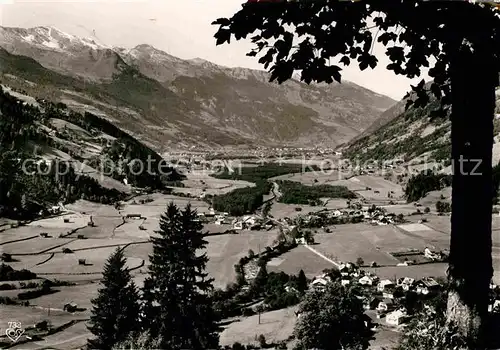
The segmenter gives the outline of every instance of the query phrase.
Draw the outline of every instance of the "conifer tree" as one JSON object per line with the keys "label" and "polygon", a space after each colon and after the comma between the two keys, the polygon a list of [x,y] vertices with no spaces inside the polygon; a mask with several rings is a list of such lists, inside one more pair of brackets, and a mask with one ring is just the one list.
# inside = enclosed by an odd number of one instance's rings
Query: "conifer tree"
{"label": "conifer tree", "polygon": [[299,307],[300,317],[295,325],[294,334],[297,340],[295,350],[321,349],[326,350],[353,349],[359,350],[368,348],[373,333],[370,329],[370,318],[364,314],[362,302],[357,297],[356,289],[348,286],[344,287],[337,282],[327,284],[325,291],[312,291],[306,295]]}
{"label": "conifer tree", "polygon": [[303,293],[307,290],[308,286],[308,284],[307,279],[303,270],[301,269],[298,275],[297,282],[297,288],[299,291],[299,292]]}
{"label": "conifer tree", "polygon": [[207,243],[203,238],[202,225],[197,219],[196,211],[192,210],[189,204],[182,212],[171,202],[160,220],[160,229],[157,233],[160,237],[152,237],[153,253],[150,257],[150,275],[146,280],[144,285],[145,313],[145,328],[149,331],[152,338],[160,339],[160,348],[176,350],[181,349],[213,349],[218,347],[218,327],[217,318],[210,299],[213,279],[208,278],[205,269],[208,259],[206,253],[200,254],[200,250],[204,249]]}
{"label": "conifer tree", "polygon": [[104,267],[102,283],[103,287],[98,292],[98,297],[92,300],[93,308],[88,328],[96,338],[87,340],[89,349],[98,349],[102,350],[111,349],[116,343],[124,341],[130,334],[136,331],[138,326],[139,306],[138,302],[139,296],[135,285],[131,278],[130,274],[125,265],[125,260],[122,249],[117,248],[115,252],[109,257]]}
{"label": "conifer tree", "polygon": [[265,264],[260,267],[260,268],[252,284],[252,289],[255,294],[260,295],[265,289],[268,279],[268,274],[267,269]]}

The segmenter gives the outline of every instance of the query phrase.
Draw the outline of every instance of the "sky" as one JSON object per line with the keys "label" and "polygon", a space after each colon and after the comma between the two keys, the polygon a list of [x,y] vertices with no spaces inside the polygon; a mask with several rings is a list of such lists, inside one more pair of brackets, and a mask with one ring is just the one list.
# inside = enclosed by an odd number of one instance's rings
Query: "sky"
{"label": "sky", "polygon": [[[187,59],[199,57],[227,67],[244,67],[256,69],[264,69],[255,58],[244,56],[252,47],[249,40],[235,41],[228,45],[216,46],[213,36],[218,28],[210,23],[220,17],[228,17],[240,9],[242,0],[81,0],[59,0],[55,1],[39,0],[0,0],[0,26],[19,27],[52,26],[74,35],[86,37],[91,37],[94,30],[99,41],[107,45],[129,48],[146,43],[180,58]],[[361,71],[355,65],[343,68],[343,79],[348,80],[397,100],[401,99],[410,88],[410,84],[416,84],[421,78],[410,80],[385,69],[389,62],[385,56],[383,47],[375,44],[374,51],[379,59],[378,68]]]}

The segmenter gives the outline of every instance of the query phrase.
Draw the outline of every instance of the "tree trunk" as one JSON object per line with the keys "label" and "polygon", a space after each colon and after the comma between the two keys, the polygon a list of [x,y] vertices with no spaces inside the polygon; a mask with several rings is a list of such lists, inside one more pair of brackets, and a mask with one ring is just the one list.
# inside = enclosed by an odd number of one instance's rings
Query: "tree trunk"
{"label": "tree trunk", "polygon": [[451,130],[453,175],[451,231],[451,238],[448,277],[450,284],[448,299],[447,316],[448,325],[455,325],[462,336],[474,338],[477,343],[474,348],[481,349],[484,345],[484,327],[488,312],[489,287],[493,273],[492,259],[492,170],[493,124],[495,104],[495,88],[498,84],[498,74],[493,62],[493,58],[479,52],[474,52],[464,43],[450,62],[452,101],[452,126]]}

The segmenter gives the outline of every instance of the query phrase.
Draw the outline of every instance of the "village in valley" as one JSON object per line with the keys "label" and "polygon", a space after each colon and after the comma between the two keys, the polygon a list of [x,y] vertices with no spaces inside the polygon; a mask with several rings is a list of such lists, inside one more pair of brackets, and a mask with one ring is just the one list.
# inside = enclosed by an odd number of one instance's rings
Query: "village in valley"
{"label": "village in valley", "polygon": [[[0,5],[0,60],[0,348],[17,350],[120,349],[309,350],[390,350],[487,349],[500,347],[500,95],[495,63],[498,58],[498,7],[487,2],[454,4],[421,1],[365,2],[302,3],[295,1],[250,1],[213,3],[184,0],[120,4],[57,2]],[[244,46],[231,43],[249,37]],[[230,43],[234,51],[216,48]]]}
{"label": "village in valley", "polygon": [[[44,343],[66,348],[83,345],[89,335],[84,325],[91,308],[90,300],[96,293],[104,262],[116,247],[123,247],[129,270],[137,284],[142,283],[148,266],[151,249],[150,239],[158,228],[158,222],[168,203],[172,202],[182,208],[189,203],[196,210],[208,243],[206,252],[209,258],[207,269],[217,289],[236,288],[236,293],[244,295],[264,264],[269,272],[283,277],[280,294],[274,300],[251,299],[242,310],[238,302],[226,307],[228,322],[221,336],[221,343],[229,346],[235,342],[255,343],[261,334],[271,343],[293,343],[292,327],[300,316],[296,307],[302,295],[293,282],[300,271],[306,274],[309,291],[323,291],[331,280],[354,287],[375,332],[372,349],[381,349],[396,342],[404,325],[411,321],[417,303],[430,304],[442,294],[445,282],[449,241],[449,214],[436,212],[436,199],[447,193],[432,193],[418,202],[408,203],[404,200],[402,186],[381,176],[358,169],[347,175],[340,175],[341,168],[333,172],[297,171],[301,166],[290,168],[288,173],[268,178],[270,189],[253,213],[237,215],[214,209],[214,197],[227,195],[236,189],[256,188],[254,183],[239,179],[221,179],[218,174],[196,169],[196,165],[185,170],[184,187],[172,187],[171,194],[151,193],[130,187],[130,198],[110,206],[82,200],[50,208],[45,218],[27,222],[2,222],[3,269],[32,272],[34,278],[21,281],[10,278],[0,285],[5,315],[28,326],[23,342],[11,348],[38,347],[43,333]],[[290,182],[309,188],[314,185],[343,186],[354,194],[339,198],[308,199],[308,204],[283,203],[292,190]],[[257,164],[242,160],[242,172],[266,171],[280,166],[274,163]],[[492,284],[491,313],[500,311],[500,288]],[[51,335],[45,334],[46,322],[50,323]],[[50,280],[44,291],[39,284]],[[500,219],[494,218],[495,227],[500,227]],[[301,161],[290,158],[287,164]],[[497,230],[493,241],[498,242]],[[494,282],[500,283],[496,274]]]}

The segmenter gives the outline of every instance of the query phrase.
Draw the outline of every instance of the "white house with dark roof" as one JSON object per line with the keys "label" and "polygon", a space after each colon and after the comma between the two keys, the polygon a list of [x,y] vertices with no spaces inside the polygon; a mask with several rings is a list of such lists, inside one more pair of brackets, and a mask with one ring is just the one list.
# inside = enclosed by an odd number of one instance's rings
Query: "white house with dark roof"
{"label": "white house with dark roof", "polygon": [[366,276],[361,277],[358,281],[359,284],[367,286],[372,286],[375,281],[373,280],[375,279],[370,276],[364,275]]}
{"label": "white house with dark roof", "polygon": [[385,290],[392,288],[396,287],[395,286],[394,282],[390,281],[392,280],[385,279],[385,280],[380,281],[378,285],[377,286],[377,290],[381,292],[382,292]]}
{"label": "white house with dark roof", "polygon": [[380,301],[377,307],[377,311],[381,311],[382,312],[387,311],[385,312],[390,311],[394,309],[394,301],[391,299],[385,299],[381,301]]}
{"label": "white house with dark roof", "polygon": [[398,281],[398,286],[402,286],[401,287],[404,291],[408,291],[413,287],[415,283],[415,279],[408,277],[404,277]]}

